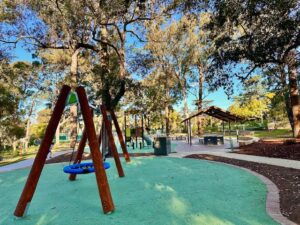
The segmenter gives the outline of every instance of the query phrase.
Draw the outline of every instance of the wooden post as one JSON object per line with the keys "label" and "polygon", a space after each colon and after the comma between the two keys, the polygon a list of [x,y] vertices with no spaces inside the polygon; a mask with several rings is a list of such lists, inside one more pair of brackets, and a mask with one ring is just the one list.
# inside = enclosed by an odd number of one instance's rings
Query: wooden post
{"label": "wooden post", "polygon": [[103,105],[101,105],[100,108],[102,113],[103,119],[104,124],[106,129],[109,140],[109,146],[112,152],[115,162],[116,166],[118,171],[119,177],[123,177],[125,176],[123,170],[117,150],[114,140],[112,132],[112,129],[109,122],[107,114],[106,107]]}
{"label": "wooden post", "polygon": [[142,139],[142,146],[144,149],[144,115],[142,114],[141,122],[142,124],[142,133],[141,131]]}
{"label": "wooden post", "polygon": [[[85,146],[87,141],[87,137],[85,129],[84,128],[82,135],[82,137],[79,144],[76,156],[73,164],[77,164],[81,162],[83,153],[84,151]],[[76,180],[76,174],[70,174],[69,176],[69,180],[72,181]]]}
{"label": "wooden post", "polygon": [[[126,131],[127,125],[126,116],[126,112],[124,112],[124,131],[125,141],[125,145],[126,143],[127,144],[126,137]],[[127,145],[126,145],[126,146],[127,146]]]}
{"label": "wooden post", "polygon": [[189,132],[188,125],[188,121],[187,119],[185,123],[187,134],[187,141],[189,144]]}
{"label": "wooden post", "polygon": [[[126,162],[130,162],[130,159],[127,149],[122,132],[119,125],[118,121],[115,114],[113,110],[110,111],[112,119],[114,123],[118,137],[123,153],[123,154],[125,158]],[[126,136],[126,133],[125,134]]]}
{"label": "wooden post", "polygon": [[99,193],[102,204],[102,206],[104,213],[108,213],[114,211],[114,206],[106,174],[103,163],[103,159],[100,151],[98,139],[97,137],[93,120],[88,103],[87,97],[85,91],[83,87],[77,87],[76,90],[78,96],[85,125],[86,134],[88,139],[95,171],[96,179]]}
{"label": "wooden post", "polygon": [[230,119],[229,121],[229,138],[231,151],[233,151],[233,142],[231,134],[231,128]]}
{"label": "wooden post", "polygon": [[190,145],[192,145],[192,131],[191,124],[191,120],[189,120],[189,124],[190,136]]}
{"label": "wooden post", "polygon": [[26,209],[28,209],[29,204],[31,201],[35,191],[48,154],[53,139],[58,125],[61,117],[64,110],[66,101],[71,88],[68,86],[64,85],[61,90],[50,120],[47,126],[45,134],[38,151],[32,166],[26,183],[17,205],[14,214],[17,217],[22,217]]}
{"label": "wooden post", "polygon": [[135,115],[135,134],[136,144],[136,148],[138,148],[138,136],[137,133],[138,135],[137,130],[137,115]]}

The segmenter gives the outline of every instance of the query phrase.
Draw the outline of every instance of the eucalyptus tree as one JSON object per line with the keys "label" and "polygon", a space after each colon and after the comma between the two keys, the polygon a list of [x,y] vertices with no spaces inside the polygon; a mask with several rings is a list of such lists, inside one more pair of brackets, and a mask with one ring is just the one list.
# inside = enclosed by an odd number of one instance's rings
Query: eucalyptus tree
{"label": "eucalyptus tree", "polygon": [[[102,96],[102,101],[106,104],[108,108],[114,108],[121,99],[125,92],[130,76],[126,67],[126,45],[129,35],[139,42],[147,42],[148,40],[144,39],[143,34],[145,30],[145,25],[160,16],[168,12],[173,9],[172,4],[168,1],[163,1],[159,0],[153,1],[147,1],[141,0],[137,1],[129,0],[110,0],[94,1],[86,1],[89,9],[95,19],[95,23],[96,25],[92,31],[92,39],[100,45],[101,50],[99,53],[100,62],[95,71],[100,77],[102,84],[99,88]],[[110,67],[110,55],[117,56],[119,68],[117,76],[111,74]],[[111,86],[109,82],[113,77],[115,86]]]}
{"label": "eucalyptus tree", "polygon": [[[0,63],[0,132],[0,146],[6,145],[7,146],[12,146],[14,151],[16,151],[17,144],[19,143],[20,138],[28,137],[30,122],[27,122],[27,130],[24,121],[24,117],[29,121],[31,112],[32,114],[32,105],[29,105],[28,111],[26,101],[32,94],[32,88],[36,78],[32,72],[31,74],[31,66],[23,62],[9,63],[9,60],[1,60]],[[28,138],[26,141],[28,142]]]}
{"label": "eucalyptus tree", "polygon": [[[189,14],[183,17],[180,21],[181,25],[178,31],[182,34],[181,42],[186,43],[182,46],[187,46],[183,49],[186,49],[188,53],[188,57],[183,62],[189,67],[192,72],[192,76],[196,68],[198,74],[193,76],[194,80],[197,76],[198,84],[197,106],[198,112],[202,110],[204,106],[204,101],[205,95],[203,94],[209,90],[208,86],[205,88],[204,84],[207,83],[205,77],[209,63],[209,56],[213,50],[212,41],[209,36],[209,30],[205,29],[205,26],[209,23],[211,14],[206,12],[201,12],[198,14]],[[198,115],[197,122],[197,131],[198,135],[203,134],[203,130],[202,117]],[[179,54],[181,53],[178,48]]]}
{"label": "eucalyptus tree", "polygon": [[[226,86],[228,91],[232,91],[232,81],[233,77],[238,77],[242,82],[246,80],[258,71],[270,67],[278,67],[282,78],[278,81],[285,83],[288,79],[288,93],[293,117],[292,124],[295,137],[299,137],[300,125],[300,116],[299,97],[297,81],[297,67],[299,62],[297,49],[300,43],[300,10],[299,1],[295,0],[271,1],[256,0],[254,1],[247,0],[229,1],[221,1],[213,2],[213,16],[209,27],[214,38],[215,50],[211,57],[211,62],[209,70],[208,77],[212,82],[215,87],[222,86]],[[267,73],[272,77],[274,74]]]}
{"label": "eucalyptus tree", "polygon": [[[19,16],[3,22],[1,28],[2,33],[1,40],[4,43],[13,45],[22,44],[31,50],[60,49],[70,54],[71,61],[70,62],[69,69],[65,71],[69,74],[66,81],[74,89],[78,84],[78,56],[82,49],[90,49],[97,51],[96,47],[92,44],[90,44],[91,30],[90,26],[92,26],[93,20],[91,17],[87,16],[88,12],[85,1],[76,1],[72,0],[64,1],[54,1],[48,0],[38,1],[34,0],[24,1],[17,1],[8,2],[6,6],[7,11],[11,10]],[[76,136],[77,106],[73,105],[70,109],[72,126],[71,131],[71,148],[75,145]]]}
{"label": "eucalyptus tree", "polygon": [[[175,18],[170,21],[163,18],[154,22],[148,29],[148,39],[153,40],[143,48],[152,55],[154,63],[152,63],[153,68],[159,67],[163,65],[169,70],[169,73],[165,72],[166,80],[172,80],[176,81],[181,92],[183,103],[183,109],[185,118],[189,116],[189,111],[187,101],[188,93],[191,88],[191,84],[198,80],[198,92],[197,96],[198,110],[202,110],[202,104],[204,96],[204,78],[208,62],[208,58],[211,47],[208,37],[208,33],[204,31],[204,25],[208,23],[209,19],[209,13],[202,13],[199,15],[187,14],[179,19]],[[201,119],[198,122],[198,133],[201,134]]]}

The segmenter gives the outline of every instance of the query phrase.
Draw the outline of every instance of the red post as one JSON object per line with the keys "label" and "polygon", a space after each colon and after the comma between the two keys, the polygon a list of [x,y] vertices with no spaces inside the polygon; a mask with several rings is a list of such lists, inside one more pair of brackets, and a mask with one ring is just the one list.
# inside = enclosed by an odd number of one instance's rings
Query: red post
{"label": "red post", "polygon": [[120,178],[125,176],[124,173],[117,150],[114,140],[112,132],[112,128],[111,127],[108,119],[106,107],[103,105],[102,104],[100,108],[102,113],[103,119],[104,124],[108,135],[109,141],[109,145],[113,154],[113,155],[118,172]]}
{"label": "red post", "polygon": [[78,96],[85,125],[85,128],[92,156],[93,163],[94,163],[96,179],[104,213],[112,212],[114,210],[114,206],[106,174],[103,163],[103,159],[101,154],[93,120],[88,103],[87,97],[85,91],[83,87],[77,87],[76,90]]}
{"label": "red post", "polygon": [[118,121],[115,114],[113,110],[111,110],[110,113],[116,129],[119,141],[124,155],[126,162],[130,162],[130,158],[127,150],[126,144],[125,144],[121,129],[120,128]]}
{"label": "red post", "polygon": [[[73,164],[77,164],[81,162],[83,153],[84,151],[85,146],[87,141],[87,137],[85,129],[84,128],[82,135],[78,148],[76,156]],[[69,180],[72,181],[76,180],[76,174],[70,174],[69,176]]]}
{"label": "red post", "polygon": [[14,215],[18,217],[22,217],[28,205],[31,201],[35,191],[48,154],[53,139],[59,122],[61,117],[64,110],[66,101],[71,88],[68,86],[64,85],[62,88],[54,109],[46,130],[45,134],[38,151],[32,166],[26,183],[17,205],[15,210]]}

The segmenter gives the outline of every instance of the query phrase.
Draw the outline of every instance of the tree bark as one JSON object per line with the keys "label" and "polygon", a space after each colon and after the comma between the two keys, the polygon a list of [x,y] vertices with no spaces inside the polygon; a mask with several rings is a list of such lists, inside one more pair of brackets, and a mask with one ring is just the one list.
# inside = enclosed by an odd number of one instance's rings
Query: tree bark
{"label": "tree bark", "polygon": [[55,136],[56,138],[55,139],[55,143],[56,145],[60,144],[60,139],[59,141],[60,135],[60,129],[61,123],[59,123],[57,127]]}
{"label": "tree bark", "polygon": [[121,99],[124,95],[126,90],[125,89],[126,67],[125,69],[125,40],[126,36],[125,35],[125,31],[120,34],[120,38],[121,46],[118,52],[119,52],[119,75],[118,79],[120,80],[120,86],[118,87],[118,91],[114,97],[111,103],[111,108],[114,109],[118,104]]}
{"label": "tree bark", "polygon": [[101,69],[100,76],[102,85],[101,90],[102,88],[102,94],[101,99],[102,97],[102,103],[109,109],[110,109],[111,103],[110,86],[108,78],[109,70],[109,56],[108,45],[106,44],[108,41],[108,33],[107,28],[106,26],[102,26],[100,30],[101,41],[102,41],[100,45],[101,46],[100,57],[100,65]]}
{"label": "tree bark", "polygon": [[[203,92],[204,74],[204,69],[201,64],[196,67],[198,68],[199,78],[199,87],[198,100],[199,98],[198,105],[198,111],[201,111],[203,108]],[[203,131],[202,117],[201,115],[197,117],[197,135],[201,136],[204,132]]]}
{"label": "tree bark", "polygon": [[282,95],[286,108],[286,110],[289,122],[292,130],[294,130],[293,119],[293,113],[292,111],[290,98],[289,87],[286,82],[286,77],[289,75],[285,72],[284,67],[285,66],[282,66],[278,69],[280,69],[280,76],[282,87],[282,91],[283,89]]}
{"label": "tree bark", "polygon": [[165,109],[165,115],[166,129],[166,136],[169,136],[170,132],[170,128],[169,113],[170,113],[169,110],[169,106],[170,105],[166,104]]}
{"label": "tree bark", "polygon": [[186,84],[184,84],[182,88],[183,99],[183,103],[184,115],[186,119],[189,115],[189,110],[187,101],[187,97]]}
{"label": "tree bark", "polygon": [[[77,104],[74,104],[70,106],[70,148],[74,148],[76,144],[77,132],[77,119],[78,115],[77,110]],[[76,49],[73,53],[71,58],[70,77],[70,85],[73,91],[74,90],[75,90],[77,86],[78,80],[78,59],[79,49]]]}
{"label": "tree bark", "polygon": [[294,137],[299,138],[300,136],[299,132],[300,130],[300,113],[299,98],[299,94],[297,80],[297,73],[295,56],[295,52],[291,51],[288,55],[286,61],[286,63],[288,67],[289,87],[290,95],[291,106],[293,114],[293,133]]}
{"label": "tree bark", "polygon": [[[110,92],[110,81],[108,80],[108,76],[110,72],[109,67],[109,52],[108,45],[106,44],[108,41],[108,33],[107,28],[106,26],[102,26],[100,30],[100,34],[102,42],[101,41],[100,47],[101,45],[100,58],[100,62],[101,72],[100,77],[101,75],[102,91],[102,97],[101,95],[102,100],[102,104],[104,104],[108,110],[112,108],[112,98]],[[103,123],[104,128],[103,126],[102,144],[101,142],[102,148],[102,152],[107,152],[108,156],[112,156],[112,151],[108,144],[109,142],[108,136],[106,130],[107,130]],[[109,120],[110,126],[111,124],[111,120]]]}
{"label": "tree bark", "polygon": [[25,153],[28,151],[29,144],[30,138],[30,127],[31,123],[30,119],[33,112],[34,104],[35,106],[35,101],[33,100],[29,110],[27,123],[26,126],[26,133],[25,138],[24,149],[22,153],[24,154]]}

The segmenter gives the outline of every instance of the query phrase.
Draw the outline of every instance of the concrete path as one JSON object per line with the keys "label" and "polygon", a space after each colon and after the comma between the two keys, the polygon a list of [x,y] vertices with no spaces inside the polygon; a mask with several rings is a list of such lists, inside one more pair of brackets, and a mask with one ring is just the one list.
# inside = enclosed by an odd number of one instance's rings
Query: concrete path
{"label": "concrete path", "polygon": [[[33,158],[28,159],[15,163],[10,164],[5,166],[0,167],[0,173],[5,172],[11,171],[13,170],[20,169],[32,166],[34,160],[34,156]],[[53,152],[52,157],[52,158],[72,151],[73,150],[64,150],[66,151]],[[49,154],[48,157],[47,159],[49,159]]]}
{"label": "concrete path", "polygon": [[[300,169],[300,161],[294,160],[283,159],[267,157],[256,156],[239,154],[235,153],[231,153],[230,145],[228,140],[226,140],[224,146],[208,146],[196,144],[191,146],[184,141],[175,141],[172,143],[176,143],[175,153],[170,154],[169,156],[174,157],[183,157],[192,154],[207,154],[212,155],[229,158],[261,163],[289,168]],[[236,140],[233,140],[234,145],[236,146]],[[196,142],[194,141],[194,143],[198,143]]]}

